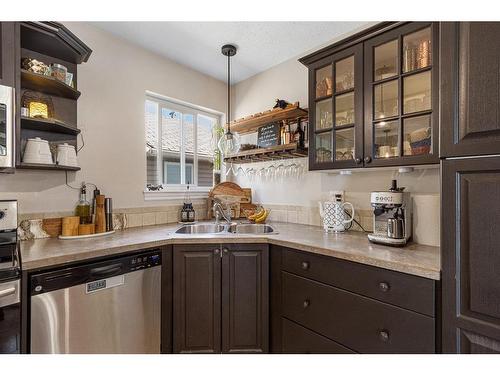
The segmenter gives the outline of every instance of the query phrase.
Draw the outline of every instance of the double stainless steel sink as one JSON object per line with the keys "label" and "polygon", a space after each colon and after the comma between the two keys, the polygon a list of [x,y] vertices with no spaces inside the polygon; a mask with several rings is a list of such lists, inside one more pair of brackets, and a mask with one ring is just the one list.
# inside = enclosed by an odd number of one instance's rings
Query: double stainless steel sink
{"label": "double stainless steel sink", "polygon": [[224,233],[237,234],[277,234],[277,232],[271,225],[265,224],[232,223],[231,224],[203,223],[198,224],[193,224],[185,225],[175,231],[176,234],[220,234]]}

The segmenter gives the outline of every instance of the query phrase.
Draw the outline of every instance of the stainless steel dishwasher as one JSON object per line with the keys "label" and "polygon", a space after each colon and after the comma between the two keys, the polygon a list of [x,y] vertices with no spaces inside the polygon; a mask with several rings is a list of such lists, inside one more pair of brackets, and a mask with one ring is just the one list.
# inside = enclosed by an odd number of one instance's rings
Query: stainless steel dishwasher
{"label": "stainless steel dishwasher", "polygon": [[31,280],[30,323],[31,353],[160,353],[161,303],[161,251],[157,250],[79,266],[33,275]]}

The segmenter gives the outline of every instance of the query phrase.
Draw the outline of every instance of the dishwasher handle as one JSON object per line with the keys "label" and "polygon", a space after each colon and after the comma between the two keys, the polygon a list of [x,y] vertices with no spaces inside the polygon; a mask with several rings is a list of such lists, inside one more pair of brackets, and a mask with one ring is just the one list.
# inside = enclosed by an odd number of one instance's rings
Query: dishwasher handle
{"label": "dishwasher handle", "polygon": [[121,263],[116,263],[118,264],[114,264],[106,266],[101,267],[97,267],[90,269],[90,276],[93,278],[105,278],[115,276],[123,272],[123,264]]}

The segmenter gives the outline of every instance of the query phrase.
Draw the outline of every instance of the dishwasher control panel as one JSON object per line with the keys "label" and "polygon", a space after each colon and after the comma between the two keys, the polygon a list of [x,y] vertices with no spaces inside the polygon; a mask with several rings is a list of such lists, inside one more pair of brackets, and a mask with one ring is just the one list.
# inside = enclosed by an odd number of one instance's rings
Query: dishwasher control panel
{"label": "dishwasher control panel", "polygon": [[151,254],[144,254],[136,256],[130,258],[130,271],[156,266],[161,264],[161,254],[159,253],[155,253]]}
{"label": "dishwasher control panel", "polygon": [[87,293],[108,287],[108,281],[111,277],[116,283],[119,276],[127,273],[150,268],[161,265],[162,261],[162,253],[161,249],[154,249],[135,254],[116,257],[112,259],[86,263],[72,267],[67,267],[32,275],[30,276],[31,296],[49,292],[54,290],[68,288],[72,286],[84,284],[88,286]]}

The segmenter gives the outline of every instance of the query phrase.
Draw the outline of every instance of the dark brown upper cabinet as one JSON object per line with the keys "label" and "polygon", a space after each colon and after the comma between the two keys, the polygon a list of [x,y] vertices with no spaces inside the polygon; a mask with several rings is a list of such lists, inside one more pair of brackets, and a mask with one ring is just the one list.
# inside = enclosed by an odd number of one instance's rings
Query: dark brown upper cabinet
{"label": "dark brown upper cabinet", "polygon": [[[78,89],[78,76],[77,68],[78,64],[88,61],[92,51],[89,47],[61,23],[49,21],[51,22],[16,22],[17,40],[20,52],[13,63],[18,79],[18,86],[16,98],[17,107],[16,116],[16,168],[23,169],[78,171],[79,167],[67,166],[56,164],[38,164],[26,163],[22,160],[27,139],[38,137],[48,141],[54,147],[58,144],[67,143],[77,148],[77,138],[80,131],[77,126],[77,100],[80,96]],[[32,72],[22,68],[22,60],[25,58],[35,59],[48,65],[53,64],[60,64],[66,67],[68,72],[72,74],[72,83],[68,84],[53,77]],[[24,94],[33,95],[33,92],[44,97],[51,105],[52,113],[48,119],[33,118],[28,116],[21,116],[21,108]]]}
{"label": "dark brown upper cabinet", "polygon": [[441,24],[441,44],[446,46],[441,52],[441,123],[440,157],[448,157],[495,154],[500,154],[500,22],[446,22]]}
{"label": "dark brown upper cabinet", "polygon": [[269,284],[268,247],[264,244],[232,244],[227,246],[215,245],[175,245],[173,252],[173,353],[267,353],[269,345],[268,301],[269,297]]}
{"label": "dark brown upper cabinet", "polygon": [[500,224],[500,157],[450,159],[442,162],[441,194],[442,198],[441,243],[442,265],[442,340],[444,353],[500,353],[500,254],[499,250],[500,236],[499,228]]}
{"label": "dark brown upper cabinet", "polygon": [[364,164],[369,167],[430,164],[439,162],[437,138],[439,131],[438,120],[439,97],[438,60],[438,24],[416,22],[407,24],[384,33],[367,41],[364,46],[365,67],[365,135]]}
{"label": "dark brown upper cabinet", "polygon": [[299,60],[309,67],[309,137],[309,166],[310,170],[349,169],[359,167],[371,167],[434,164],[439,162],[438,148],[439,120],[439,24],[428,22],[401,22],[380,24]]}
{"label": "dark brown upper cabinet", "polygon": [[310,143],[309,164],[311,170],[320,169],[353,168],[362,166],[363,154],[363,83],[362,79],[363,61],[363,51],[362,44],[358,44],[315,62],[309,68],[309,81],[313,83],[309,87],[309,102],[312,103],[310,113]]}
{"label": "dark brown upper cabinet", "polygon": [[15,78],[16,70],[16,52],[18,49],[16,46],[16,27],[15,22],[0,22],[0,85],[15,87],[16,82]]}

